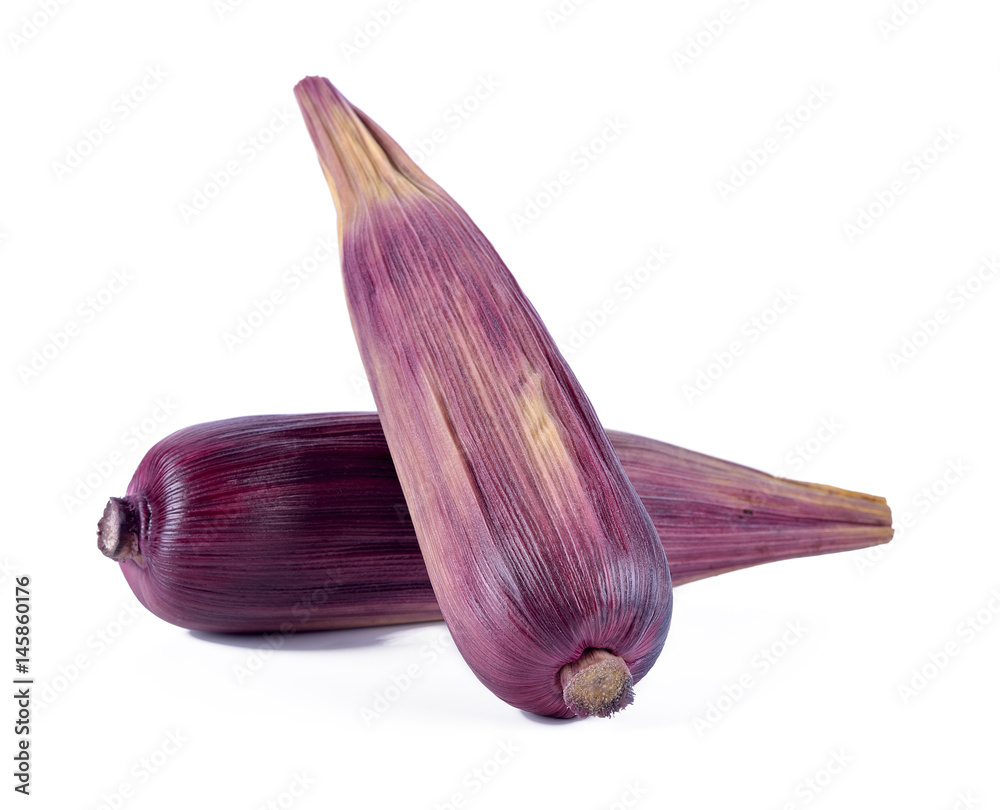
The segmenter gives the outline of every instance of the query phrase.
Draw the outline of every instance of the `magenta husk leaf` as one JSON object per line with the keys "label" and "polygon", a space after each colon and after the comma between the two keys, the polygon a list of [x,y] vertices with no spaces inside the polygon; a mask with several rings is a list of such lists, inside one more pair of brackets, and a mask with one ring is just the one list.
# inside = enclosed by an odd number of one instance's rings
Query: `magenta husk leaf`
{"label": "magenta husk leaf", "polygon": [[[608,651],[630,678],[627,689],[644,676],[661,652],[670,623],[672,597],[666,558],[654,528],[581,387],[537,315],[493,247],[460,206],[423,173],[381,129],[351,106],[327,80],[309,77],[295,91],[338,207],[343,280],[354,330],[388,444],[439,604],[457,647],[478,678],[500,698],[525,711],[557,717],[573,716],[560,684],[562,668],[574,664],[590,649]],[[625,688],[614,700],[626,701]]]}
{"label": "magenta husk leaf", "polygon": [[[190,426],[161,439],[142,459],[122,501],[132,515],[108,514],[101,522],[99,544],[106,554],[117,555],[124,575],[139,600],[158,617],[184,628],[216,632],[298,632],[437,620],[441,617],[377,415],[370,412],[240,417]],[[608,433],[626,472],[652,518],[670,562],[674,585],[767,562],[864,548],[889,541],[892,535],[890,511],[883,499],[837,488],[788,480],[648,438],[612,431]],[[122,536],[121,528],[135,532],[134,542]]]}

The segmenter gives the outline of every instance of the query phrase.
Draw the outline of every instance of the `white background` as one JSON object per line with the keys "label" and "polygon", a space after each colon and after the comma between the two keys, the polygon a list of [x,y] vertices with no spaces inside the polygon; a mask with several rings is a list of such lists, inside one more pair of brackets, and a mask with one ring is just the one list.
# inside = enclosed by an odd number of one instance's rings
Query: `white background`
{"label": "white background", "polygon": [[[12,672],[13,577],[31,576],[34,686],[32,799],[38,807],[417,807],[907,807],[1000,806],[997,758],[1000,573],[996,519],[998,280],[975,275],[999,251],[1000,7],[987,1],[909,3],[889,31],[890,2],[585,2],[557,21],[554,4],[401,0],[382,28],[371,21],[387,2],[139,3],[13,2],[0,14],[3,127],[0,259],[4,276],[5,528],[3,539],[6,671]],[[628,710],[609,721],[557,722],[530,717],[496,700],[466,669],[440,624],[299,636],[273,652],[262,637],[210,638],[166,624],[135,605],[119,569],[95,549],[95,525],[108,496],[122,494],[143,453],[158,439],[189,424],[241,414],[372,409],[344,306],[337,259],[324,262],[294,291],[281,278],[335,229],[335,210],[291,91],[308,74],[325,75],[413,153],[437,126],[446,136],[422,165],[464,206],[496,246],[562,345],[587,332],[569,358],[605,424],[798,478],[884,495],[894,510],[898,537],[882,550],[776,564],[679,587],[668,645]],[[283,303],[232,352],[224,339],[276,288]],[[625,301],[619,285],[659,246],[673,255]],[[202,212],[185,217],[183,209],[232,160],[240,170]],[[734,194],[718,188],[769,137],[777,147]],[[573,181],[524,228],[514,221],[563,169]],[[897,181],[904,192],[853,239],[844,228]],[[598,137],[610,117],[625,128],[581,173],[579,148]],[[766,673],[757,656],[780,641],[789,621],[806,629]],[[791,130],[778,121],[810,100],[811,87],[829,97]],[[486,80],[475,110],[456,127],[449,112]],[[11,773],[13,701],[6,702],[3,759]],[[107,117],[111,130],[90,150],[85,135]],[[616,312],[596,329],[591,313],[611,298]],[[134,110],[121,105],[147,74],[152,77]],[[742,351],[725,370],[712,364],[737,340]],[[780,291],[795,302],[776,318],[767,311]],[[394,699],[374,722],[364,716],[386,692]],[[415,663],[420,675],[400,691],[391,687]],[[733,701],[726,690],[748,674],[752,685]],[[52,344],[72,321],[78,329],[65,348]],[[934,676],[908,696],[916,667]],[[770,322],[755,340],[751,318]]]}

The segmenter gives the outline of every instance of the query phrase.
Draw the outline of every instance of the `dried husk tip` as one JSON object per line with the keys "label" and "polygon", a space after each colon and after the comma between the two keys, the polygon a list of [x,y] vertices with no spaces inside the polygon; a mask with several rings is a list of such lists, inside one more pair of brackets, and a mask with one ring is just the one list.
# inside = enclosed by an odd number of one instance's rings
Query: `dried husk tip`
{"label": "dried husk tip", "polygon": [[565,703],[578,717],[608,717],[630,705],[634,698],[632,677],[627,665],[622,658],[607,650],[588,648],[577,661],[560,668],[559,677]]}
{"label": "dried husk tip", "polygon": [[323,77],[305,77],[293,90],[303,114],[306,126],[316,149],[320,164],[336,206],[341,244],[346,226],[371,203],[379,201],[401,200],[427,193],[448,197],[441,188],[423,172],[411,158],[371,119],[347,100],[333,84]]}
{"label": "dried husk tip", "polygon": [[98,546],[104,555],[115,560],[131,560],[139,564],[143,562],[140,546],[141,522],[139,511],[133,501],[116,497],[111,497],[98,524]]}

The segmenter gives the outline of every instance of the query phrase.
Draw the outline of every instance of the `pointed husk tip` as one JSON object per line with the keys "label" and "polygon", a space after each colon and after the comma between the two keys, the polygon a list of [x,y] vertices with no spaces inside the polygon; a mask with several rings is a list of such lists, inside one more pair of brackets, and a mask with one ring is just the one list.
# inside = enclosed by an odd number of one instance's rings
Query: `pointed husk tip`
{"label": "pointed husk tip", "polygon": [[352,105],[328,79],[316,76],[303,78],[293,90],[334,200],[340,223],[373,201],[404,198],[413,193],[414,185],[438,188],[396,142],[362,112]]}

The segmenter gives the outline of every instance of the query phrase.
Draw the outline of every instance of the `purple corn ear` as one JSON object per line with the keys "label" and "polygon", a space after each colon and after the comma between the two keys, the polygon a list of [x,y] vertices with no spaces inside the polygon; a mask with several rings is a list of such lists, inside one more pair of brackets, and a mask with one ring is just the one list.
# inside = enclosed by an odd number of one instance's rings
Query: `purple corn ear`
{"label": "purple corn ear", "polygon": [[195,425],[175,432],[151,448],[138,467],[123,498],[111,498],[99,523],[98,547],[118,562],[138,601],[160,618],[185,628],[217,632],[292,632],[369,626],[440,619],[439,613],[376,414],[320,414],[244,417]]}
{"label": "purple corn ear", "polygon": [[672,596],[667,560],[650,519],[625,474],[588,399],[537,314],[490,243],[459,205],[421,171],[388,135],[344,99],[328,80],[312,77],[297,84],[296,95],[336,202],[347,304],[363,362],[437,600],[459,651],[483,684],[512,706],[546,716],[610,715],[632,702],[632,685],[645,675],[662,650],[670,623]]}
{"label": "purple corn ear", "polygon": [[[163,439],[144,456],[123,498],[112,498],[99,525],[98,546],[117,561],[135,595],[153,614],[180,627],[213,632],[302,632],[435,620],[441,617],[376,413],[342,413],[240,417],[186,427]],[[609,431],[615,451],[653,521],[670,562],[674,585],[768,562],[868,547],[889,541],[892,535],[890,510],[883,499],[837,488],[788,480],[651,439]]]}

